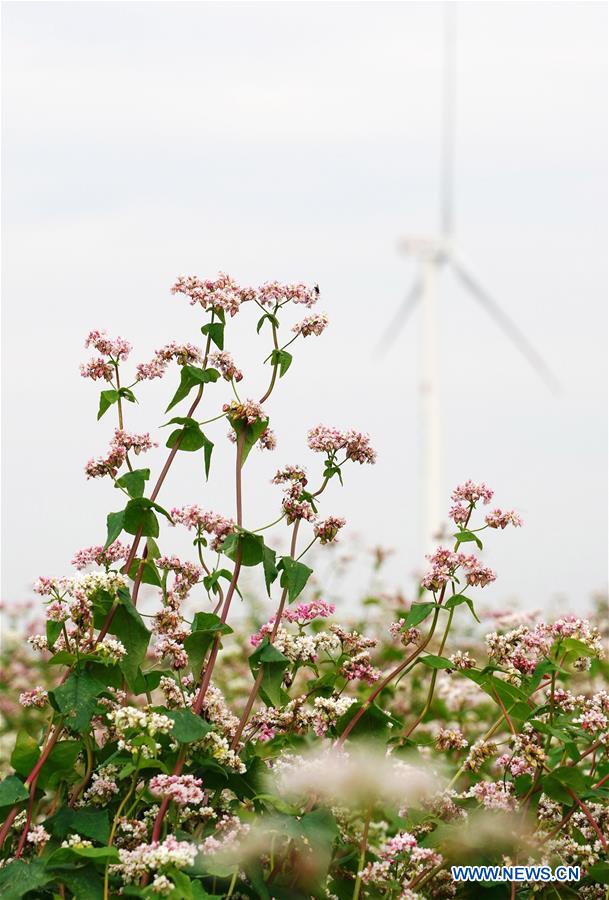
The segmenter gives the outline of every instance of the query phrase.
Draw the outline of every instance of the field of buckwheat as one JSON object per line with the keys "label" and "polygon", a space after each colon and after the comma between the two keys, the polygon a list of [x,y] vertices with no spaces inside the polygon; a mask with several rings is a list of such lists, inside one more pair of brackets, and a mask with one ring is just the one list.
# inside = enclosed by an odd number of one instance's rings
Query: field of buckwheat
{"label": "field of buckwheat", "polygon": [[[273,394],[285,387],[295,345],[326,330],[327,315],[310,312],[294,324],[295,310],[317,305],[319,288],[273,282],[250,289],[221,273],[215,281],[181,276],[171,290],[192,303],[194,344],[167,343],[148,361],[130,366],[131,344],[96,330],[85,341],[94,354],[80,373],[100,385],[98,418],[114,416],[114,435],[106,452],[85,464],[86,477],[108,483],[108,508],[105,544],[76,550],[67,575],[41,575],[33,588],[40,599],[26,608],[6,611],[1,659],[0,897],[5,898],[172,898],[260,898],[264,900],[552,897],[609,898],[609,711],[606,598],[588,619],[568,614],[550,620],[524,613],[482,614],[481,593],[498,576],[488,564],[504,529],[524,526],[517,511],[496,507],[491,487],[467,479],[446,498],[450,535],[428,558],[427,570],[411,600],[381,591],[332,604],[312,563],[336,551],[345,521],[323,508],[329,483],[349,490],[349,469],[377,462],[370,438],[361,431],[315,424],[303,437],[303,461],[282,461],[268,489],[277,496],[275,522],[263,522],[243,502],[245,478],[256,478],[256,451],[274,451],[277,439],[270,426]],[[580,866],[579,882],[455,882],[450,874],[453,864]],[[167,391],[170,430],[139,434],[129,431],[129,404],[146,402],[146,382],[165,377],[180,381]],[[250,325],[268,384],[258,399],[246,397],[246,378],[228,351],[232,329]],[[172,507],[165,478],[186,452],[200,456],[200,482],[192,487],[192,505]],[[209,509],[204,499],[218,453],[234,459],[234,483],[227,486],[222,510]],[[158,443],[164,441],[168,452],[159,473],[145,467],[145,453]],[[188,531],[193,547],[188,560],[172,554],[175,529]],[[268,535],[284,528],[290,553],[280,555]],[[259,598],[248,607],[243,576],[259,585]],[[152,612],[137,603],[143,586],[157,598]]]}

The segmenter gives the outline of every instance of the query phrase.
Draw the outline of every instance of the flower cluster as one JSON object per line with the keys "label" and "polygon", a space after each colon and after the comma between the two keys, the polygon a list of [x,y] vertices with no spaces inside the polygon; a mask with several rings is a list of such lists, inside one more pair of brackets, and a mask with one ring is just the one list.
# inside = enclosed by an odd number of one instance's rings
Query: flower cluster
{"label": "flower cluster", "polygon": [[369,436],[355,430],[341,431],[333,427],[319,425],[308,431],[308,446],[312,451],[325,453],[332,457],[341,450],[345,449],[345,458],[361,463],[374,463],[376,459],[376,451],[371,447]]}
{"label": "flower cluster", "polygon": [[138,381],[151,380],[162,377],[171,361],[175,360],[180,366],[201,364],[202,360],[201,349],[190,343],[179,344],[173,341],[156,351],[152,360],[146,363],[139,363],[136,370]]}
{"label": "flower cluster", "polygon": [[89,460],[84,468],[88,478],[94,478],[109,475],[114,478],[119,469],[128,458],[128,454],[131,450],[137,455],[159,445],[150,438],[150,433],[138,434],[131,434],[120,428],[115,430],[114,438],[110,444],[108,452],[105,456]]}

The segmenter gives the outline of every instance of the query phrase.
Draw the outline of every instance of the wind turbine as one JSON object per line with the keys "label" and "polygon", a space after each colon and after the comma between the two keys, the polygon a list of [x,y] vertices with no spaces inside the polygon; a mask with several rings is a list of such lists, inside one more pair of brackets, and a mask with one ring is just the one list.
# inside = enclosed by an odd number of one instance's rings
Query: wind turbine
{"label": "wind turbine", "polygon": [[408,318],[420,302],[423,308],[422,376],[421,387],[424,426],[423,457],[424,475],[425,545],[430,548],[442,522],[439,499],[441,430],[438,390],[438,277],[441,270],[448,269],[499,326],[552,392],[557,393],[559,388],[557,380],[542,358],[519,327],[496,301],[458,254],[454,242],[454,200],[456,61],[456,2],[444,2],[444,27],[440,213],[438,235],[430,238],[408,238],[401,242],[401,250],[417,260],[417,273],[407,296],[388,327],[381,345],[385,348],[395,341]]}

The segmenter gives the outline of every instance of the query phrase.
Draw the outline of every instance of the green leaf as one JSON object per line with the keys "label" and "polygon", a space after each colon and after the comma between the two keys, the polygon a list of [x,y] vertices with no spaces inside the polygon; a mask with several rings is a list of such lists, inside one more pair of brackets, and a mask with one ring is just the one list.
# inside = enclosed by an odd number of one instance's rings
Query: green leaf
{"label": "green leaf", "polygon": [[239,531],[228,535],[224,541],[222,547],[222,551],[231,561],[236,561],[239,549],[241,553],[241,564],[245,566],[255,566],[264,561],[264,549],[265,547],[263,537],[247,531]]}
{"label": "green leaf", "polygon": [[561,766],[552,770],[552,776],[562,784],[578,793],[586,790],[588,785],[584,776],[581,771],[574,767]]}
{"label": "green leaf", "polygon": [[224,350],[224,333],[225,325],[222,323],[217,323],[213,322],[205,325],[201,328],[202,334],[210,337],[211,341],[217,346],[219,350]]}
{"label": "green leaf", "polygon": [[281,686],[284,672],[290,665],[290,660],[275,647],[265,638],[255,651],[249,656],[249,663],[252,674],[257,675],[262,668],[263,676],[260,688],[260,694],[267,705],[278,707],[282,706],[286,698],[286,693]]}
{"label": "green leaf", "polygon": [[46,635],[49,649],[52,649],[55,642],[62,631],[63,623],[50,620],[47,620],[46,625]]}
{"label": "green leaf", "polygon": [[447,600],[444,605],[447,609],[455,608],[464,603],[468,606],[475,620],[480,623],[480,621],[475,611],[473,601],[469,598],[462,594],[456,594]]}
{"label": "green leaf", "polygon": [[433,669],[445,669],[454,668],[454,664],[448,659],[442,657],[429,654],[418,659],[419,662]]}
{"label": "green leaf", "polygon": [[218,371],[212,368],[204,370],[190,365],[182,366],[180,380],[180,385],[173,398],[166,410],[167,412],[188,395],[194,386],[217,381],[220,376]]}
{"label": "green leaf", "polygon": [[88,728],[92,716],[97,706],[96,698],[105,690],[105,685],[87,671],[72,672],[64,683],[49,693],[49,697],[53,700],[56,707],[65,717],[65,725],[76,731],[82,731]]}
{"label": "green leaf", "polygon": [[402,630],[406,630],[417,625],[428,617],[435,608],[437,608],[437,604],[430,602],[424,602],[422,603],[413,603],[406,617]]}
{"label": "green leaf", "polygon": [[190,635],[185,638],[184,645],[189,657],[189,661],[195,678],[199,677],[203,660],[215,637],[219,635],[232,633],[232,628],[222,622],[216,614],[199,612],[195,614]]}
{"label": "green leaf", "polygon": [[230,423],[237,435],[237,439],[242,441],[242,465],[244,464],[252,448],[267,428],[269,423],[268,418],[257,421],[249,425],[241,419],[235,420],[229,418]]}
{"label": "green leaf", "polygon": [[[394,727],[398,722],[395,718],[387,713],[373,702],[367,708],[351,732],[350,737],[386,736],[389,729]],[[342,734],[351,720],[361,708],[363,703],[356,701],[349,708],[339,719],[335,727],[336,734]]]}
{"label": "green leaf", "polygon": [[293,358],[291,354],[284,350],[276,349],[271,354],[270,360],[273,366],[279,366],[280,379],[287,372],[292,362]]}
{"label": "green leaf", "polygon": [[92,860],[102,865],[109,863],[118,863],[120,860],[116,847],[74,847],[60,848],[54,851],[48,859],[47,864],[49,868],[64,866],[69,863],[82,858]]}
{"label": "green leaf", "polygon": [[270,586],[276,579],[279,571],[276,564],[276,552],[264,544],[263,553],[263,565],[266,589],[270,598]]}
{"label": "green leaf", "polygon": [[123,487],[128,493],[131,498],[139,498],[143,496],[145,489],[145,485],[150,476],[150,469],[141,469],[128,472],[116,480],[115,486]]}
{"label": "green leaf", "polygon": [[124,526],[124,511],[118,511],[120,512],[109,513],[107,516],[107,538],[103,549],[106,549],[118,538],[122,531]]}
{"label": "green leaf", "polygon": [[120,397],[126,399],[130,402],[137,402],[134,394],[131,389],[126,387],[122,387],[119,392]]}
{"label": "green leaf", "polygon": [[280,323],[276,316],[272,314],[267,312],[260,318],[257,324],[256,330],[258,335],[265,321],[267,320],[276,328],[278,328]]}
{"label": "green leaf", "polygon": [[22,801],[28,799],[29,795],[28,789],[16,775],[12,775],[7,777],[0,782],[0,807],[14,804]]}
{"label": "green leaf", "polygon": [[587,876],[593,879],[594,882],[601,884],[605,884],[609,885],[609,863],[599,863],[591,866],[587,869]]}
{"label": "green leaf", "polygon": [[144,661],[150,639],[150,634],[137,610],[126,596],[121,595],[121,602],[117,607],[110,628],[111,632],[124,644],[127,653],[120,663],[120,668],[124,675],[131,690],[135,690],[135,685],[140,665]]}
{"label": "green leaf", "polygon": [[103,390],[100,395],[99,408],[97,416],[98,421],[110,407],[119,400],[119,392],[115,390]]}
{"label": "green leaf", "polygon": [[135,582],[140,566],[143,562],[141,578],[141,583],[149,584],[154,586],[161,587],[162,583],[158,570],[152,561],[148,559],[143,560],[136,557],[133,562],[129,570],[128,576]]}
{"label": "green leaf", "polygon": [[175,417],[168,424],[182,424],[183,428],[174,430],[170,435],[165,446],[171,448],[179,444],[179,450],[190,452],[195,452],[202,448],[204,449],[205,468],[206,478],[208,478],[211,458],[214,445],[206,436],[202,431],[199,425],[194,419],[186,417]]}
{"label": "green leaf", "polygon": [[143,536],[147,536],[158,537],[160,529],[157,517],[150,507],[150,501],[144,502],[147,498],[136,498],[129,501],[124,511],[123,526],[125,530],[132,535],[136,535],[140,529]]}
{"label": "green leaf", "polygon": [[55,815],[45,821],[44,825],[48,832],[60,839],[64,839],[69,833],[75,833],[103,844],[106,844],[110,836],[110,824],[108,810],[90,807],[85,807],[74,809],[66,806],[61,808]]}
{"label": "green leaf", "polygon": [[541,785],[544,792],[546,794],[552,799],[563,804],[573,804],[573,799],[564,786],[555,778],[551,775],[547,775],[542,780]]}
{"label": "green leaf", "polygon": [[43,860],[36,858],[28,862],[19,859],[12,862],[0,869],[0,894],[3,900],[19,900],[27,894],[42,887],[54,879],[53,873],[48,873]]}
{"label": "green leaf", "polygon": [[467,530],[463,530],[454,535],[457,544],[465,542],[475,542],[479,549],[483,549],[483,544],[481,540],[472,532]]}
{"label": "green leaf", "polygon": [[175,710],[159,709],[160,712],[173,720],[174,724],[172,734],[179,743],[189,743],[200,740],[211,731],[211,725],[199,716],[198,716],[189,709],[181,709]]}
{"label": "green leaf", "polygon": [[293,559],[289,555],[281,558],[277,568],[281,571],[280,586],[288,590],[288,602],[291,603],[300,595],[313,571],[310,567]]}
{"label": "green leaf", "polygon": [[24,729],[20,729],[18,733],[13,751],[10,760],[11,765],[17,773],[27,777],[40,757],[40,750],[37,741]]}

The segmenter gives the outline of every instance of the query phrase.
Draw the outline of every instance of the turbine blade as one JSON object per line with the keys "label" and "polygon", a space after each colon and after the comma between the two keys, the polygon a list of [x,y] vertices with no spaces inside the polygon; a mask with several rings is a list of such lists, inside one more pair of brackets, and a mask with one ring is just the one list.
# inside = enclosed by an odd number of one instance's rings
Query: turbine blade
{"label": "turbine blade", "polygon": [[520,329],[461,262],[451,256],[449,262],[457,276],[468,290],[508,336],[517,348],[554,394],[560,393],[560,384],[543,359]]}
{"label": "turbine blade", "polygon": [[403,303],[389,324],[377,346],[375,352],[378,355],[382,348],[387,348],[394,342],[398,335],[400,330],[414,309],[422,294],[422,282],[418,277],[413,284]]}

